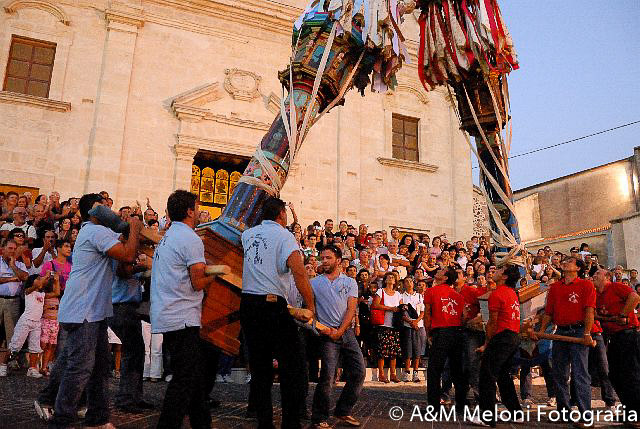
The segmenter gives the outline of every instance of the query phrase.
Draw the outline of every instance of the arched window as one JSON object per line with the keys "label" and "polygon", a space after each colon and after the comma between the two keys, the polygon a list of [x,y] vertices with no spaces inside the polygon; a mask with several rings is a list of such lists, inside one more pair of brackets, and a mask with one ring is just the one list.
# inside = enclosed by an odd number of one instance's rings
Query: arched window
{"label": "arched window", "polygon": [[192,165],[191,187],[190,191],[197,196],[199,196],[200,186],[200,178],[201,172],[199,167],[195,165]]}
{"label": "arched window", "polygon": [[214,199],[214,204],[221,204],[226,205],[228,200],[229,190],[229,174],[225,169],[220,169],[216,174],[215,192]]}
{"label": "arched window", "polygon": [[200,187],[200,202],[205,203],[212,203],[214,200],[214,186],[215,174],[213,169],[207,167],[202,170],[202,175]]}
{"label": "arched window", "polygon": [[235,187],[242,176],[241,172],[235,171],[231,173],[230,179],[229,196],[233,195],[233,190],[234,192]]}

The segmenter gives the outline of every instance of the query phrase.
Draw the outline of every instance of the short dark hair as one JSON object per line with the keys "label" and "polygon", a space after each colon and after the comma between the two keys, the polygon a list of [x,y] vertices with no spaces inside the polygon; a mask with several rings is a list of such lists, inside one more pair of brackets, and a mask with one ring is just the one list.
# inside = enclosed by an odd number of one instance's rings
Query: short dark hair
{"label": "short dark hair", "polygon": [[328,244],[322,248],[322,251],[329,251],[334,254],[335,257],[341,261],[342,261],[342,253],[338,247],[332,244]]}
{"label": "short dark hair", "polygon": [[71,244],[70,240],[63,238],[64,239],[60,239],[56,240],[55,244],[55,248],[57,249],[63,247],[65,243],[66,244],[72,245]]}
{"label": "short dark hair", "polygon": [[14,195],[18,197],[20,195],[17,192],[13,191],[9,191],[6,193],[6,197],[8,197],[12,195]]}
{"label": "short dark hair", "polygon": [[170,219],[173,221],[181,222],[187,218],[187,214],[189,209],[195,210],[197,196],[189,191],[183,190],[176,190],[168,197],[167,204],[167,211]]}
{"label": "short dark hair", "polygon": [[101,195],[93,193],[89,193],[91,194],[86,194],[81,197],[79,201],[78,205],[82,219],[82,221],[88,221],[90,217],[89,213],[88,213],[96,202],[101,202],[105,199]]}
{"label": "short dark hair", "polygon": [[9,232],[9,233],[7,237],[12,240],[15,236],[15,234],[21,233],[25,238],[25,240],[28,238],[27,235],[22,228],[16,227]]}
{"label": "short dark hair", "polygon": [[124,206],[120,208],[119,211],[121,211],[125,209],[127,209],[131,210],[131,207],[129,206]]}
{"label": "short dark hair", "polygon": [[152,219],[147,222],[147,223],[149,227],[155,224],[159,224],[157,220],[153,219]]}
{"label": "short dark hair", "polygon": [[451,286],[455,284],[458,278],[458,272],[455,268],[451,267],[449,267],[446,272],[446,279],[445,283]]}
{"label": "short dark hair", "polygon": [[517,285],[521,277],[522,277],[518,266],[510,264],[506,267],[504,271],[504,275],[508,277],[505,281],[505,283],[508,287],[515,288]]}
{"label": "short dark hair", "polygon": [[386,254],[380,254],[379,257],[379,259],[385,259],[390,262],[390,257]]}
{"label": "short dark hair", "polygon": [[286,204],[280,199],[276,197],[268,197],[264,202],[262,206],[262,220],[268,220],[275,221],[282,211],[286,209]]}
{"label": "short dark hair", "polygon": [[333,222],[333,220],[331,219],[326,219],[325,222],[325,226],[327,222]]}

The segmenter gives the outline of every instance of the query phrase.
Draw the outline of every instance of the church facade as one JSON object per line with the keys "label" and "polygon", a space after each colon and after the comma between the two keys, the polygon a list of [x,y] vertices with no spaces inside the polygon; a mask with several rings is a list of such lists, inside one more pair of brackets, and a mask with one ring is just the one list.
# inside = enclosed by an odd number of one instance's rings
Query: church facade
{"label": "church facade", "polygon": [[[277,114],[283,94],[276,72],[285,68],[291,52],[291,26],[307,0],[268,1],[184,0],[5,0],[0,18],[0,185],[21,186],[42,194],[58,190],[64,199],[86,192],[108,191],[118,207],[149,199],[156,210],[163,211],[167,196],[176,188],[189,189],[198,194],[200,207],[216,216],[224,206],[256,147]],[[419,84],[416,67],[417,27],[415,16],[408,15],[403,26],[411,57],[400,73],[396,90],[385,94],[367,92],[364,98],[354,91],[347,94],[344,106],[336,107],[313,127],[293,164],[281,197],[293,203],[303,226],[317,219],[345,219],[353,224],[367,223],[370,230],[398,227],[407,232],[447,233],[450,238],[466,239],[473,234],[473,199],[470,154],[446,89],[427,92]]]}

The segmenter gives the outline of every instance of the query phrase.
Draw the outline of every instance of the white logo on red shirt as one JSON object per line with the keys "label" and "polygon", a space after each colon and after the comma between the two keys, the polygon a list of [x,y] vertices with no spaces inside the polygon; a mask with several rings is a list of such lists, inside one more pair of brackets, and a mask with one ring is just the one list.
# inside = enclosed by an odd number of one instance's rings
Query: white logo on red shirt
{"label": "white logo on red shirt", "polygon": [[519,304],[514,302],[511,307],[512,311],[512,315],[511,316],[512,320],[520,319],[520,308]]}
{"label": "white logo on red shirt", "polygon": [[576,292],[572,292],[569,296],[568,301],[577,305],[579,296]]}
{"label": "white logo on red shirt", "polygon": [[455,306],[457,306],[457,302],[452,298],[441,298],[442,306],[442,311],[447,314],[453,315],[457,315],[458,314],[456,310],[455,311]]}

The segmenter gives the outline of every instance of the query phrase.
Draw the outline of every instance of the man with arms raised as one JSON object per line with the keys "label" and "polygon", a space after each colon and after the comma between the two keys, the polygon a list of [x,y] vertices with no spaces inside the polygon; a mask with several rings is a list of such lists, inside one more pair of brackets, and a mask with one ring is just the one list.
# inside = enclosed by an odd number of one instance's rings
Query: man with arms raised
{"label": "man with arms raised", "polygon": [[102,204],[103,198],[97,194],[86,194],[79,200],[79,208],[83,222],[73,250],[73,265],[59,306],[58,321],[67,334],[64,350],[64,366],[55,404],[54,418],[50,423],[50,427],[62,428],[70,426],[76,415],[76,411],[82,392],[87,389],[87,411],[85,422],[86,426],[114,427],[109,422],[108,391],[109,357],[106,319],[113,316],[112,299],[112,285],[115,274],[113,268],[112,259],[125,262],[132,262],[136,255],[139,233],[143,224],[136,219],[131,220],[129,237],[125,243],[119,242],[119,234],[100,224],[100,220],[88,213],[94,206]]}
{"label": "man with arms raised", "polygon": [[241,325],[246,338],[250,358],[252,395],[259,399],[255,405],[260,429],[273,428],[273,412],[271,398],[271,389],[273,378],[272,358],[278,359],[282,407],[282,427],[296,429],[300,427],[301,402],[304,398],[303,355],[296,323],[287,310],[287,298],[291,285],[290,275],[294,278],[295,284],[309,310],[315,311],[313,294],[304,266],[300,249],[293,235],[286,229],[287,221],[286,204],[278,198],[270,197],[262,205],[262,223],[242,232],[242,245],[244,250],[243,285],[240,308]]}
{"label": "man with arms raised", "polygon": [[341,259],[341,252],[335,245],[328,245],[321,252],[323,270],[324,274],[314,278],[311,283],[316,302],[317,316],[319,322],[331,328],[330,334],[320,339],[320,351],[322,367],[318,384],[315,390],[312,412],[312,421],[320,428],[329,427],[327,421],[329,417],[331,397],[338,361],[341,357],[342,367],[347,379],[335,409],[335,415],[342,423],[352,426],[360,426],[359,422],[350,415],[360,393],[365,377],[365,365],[361,350],[352,327],[352,323],[356,310],[358,294],[358,288],[355,280],[341,273],[340,265]]}

